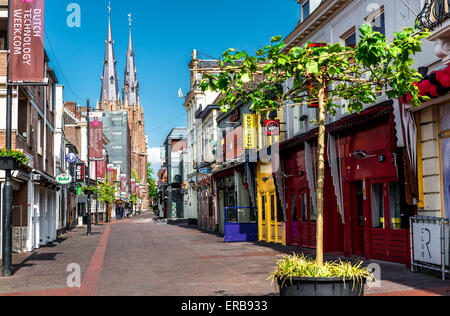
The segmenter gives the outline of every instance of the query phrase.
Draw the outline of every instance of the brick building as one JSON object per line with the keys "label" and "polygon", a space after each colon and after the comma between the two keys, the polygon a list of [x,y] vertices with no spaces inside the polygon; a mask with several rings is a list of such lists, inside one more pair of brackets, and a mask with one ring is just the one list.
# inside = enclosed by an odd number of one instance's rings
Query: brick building
{"label": "brick building", "polygon": [[[55,179],[56,168],[54,147],[55,131],[55,94],[58,84],[54,71],[49,67],[49,57],[45,54],[44,64],[45,76],[48,81],[48,86],[27,86],[13,87],[12,104],[12,149],[22,151],[30,160],[29,164],[12,172],[13,192],[13,212],[12,216],[13,236],[13,252],[31,251],[54,241],[57,236],[57,193],[60,189]],[[6,104],[7,52],[5,48],[7,33],[7,20],[8,12],[7,1],[0,1],[0,119],[0,148],[4,148],[6,144]],[[0,192],[4,192],[5,172],[0,170]],[[1,202],[1,218],[3,218],[3,196]],[[2,246],[0,241],[0,255]]]}

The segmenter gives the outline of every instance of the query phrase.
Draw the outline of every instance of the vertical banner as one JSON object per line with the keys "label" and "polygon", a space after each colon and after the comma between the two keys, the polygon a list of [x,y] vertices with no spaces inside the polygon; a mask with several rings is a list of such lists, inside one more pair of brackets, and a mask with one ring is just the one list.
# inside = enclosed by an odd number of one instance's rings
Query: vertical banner
{"label": "vertical banner", "polygon": [[123,193],[127,192],[127,176],[126,174],[122,174],[121,177],[121,193]]}
{"label": "vertical banner", "polygon": [[96,161],[96,178],[99,180],[105,180],[106,178],[106,157],[104,160],[100,161]]}
{"label": "vertical banner", "polygon": [[244,114],[243,117],[243,137],[244,143],[243,145],[245,150],[253,150],[257,149],[257,141],[256,139],[257,133],[256,116],[253,114]]}
{"label": "vertical banner", "polygon": [[131,181],[131,192],[132,194],[136,194],[136,181],[137,180],[133,179]]}
{"label": "vertical banner", "polygon": [[89,141],[90,159],[95,161],[104,159],[103,150],[103,114],[100,112],[96,112],[94,113],[90,113],[89,122]]}
{"label": "vertical banner", "polygon": [[119,180],[119,174],[120,170],[117,166],[116,168],[113,168],[113,175],[112,179],[113,183],[118,182]]}
{"label": "vertical banner", "polygon": [[113,181],[113,172],[114,168],[113,170],[114,166],[112,164],[108,164],[110,165],[107,165],[108,177],[110,183],[114,182]]}
{"label": "vertical banner", "polygon": [[28,82],[32,83],[43,82],[45,77],[44,70],[44,14],[45,0],[11,0],[10,47],[9,81],[14,83],[23,82]]}

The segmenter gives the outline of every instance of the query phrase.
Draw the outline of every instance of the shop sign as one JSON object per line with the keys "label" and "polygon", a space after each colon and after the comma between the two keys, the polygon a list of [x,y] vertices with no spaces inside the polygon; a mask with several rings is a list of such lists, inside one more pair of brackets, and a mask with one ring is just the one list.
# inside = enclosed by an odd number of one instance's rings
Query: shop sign
{"label": "shop sign", "polygon": [[211,168],[203,168],[199,170],[200,174],[206,175],[211,174],[212,170]]}
{"label": "shop sign", "polygon": [[57,175],[56,180],[57,182],[62,185],[67,185],[71,184],[73,180],[72,176],[71,176],[67,174],[62,174],[58,176]]}
{"label": "shop sign", "polygon": [[69,153],[66,157],[66,161],[69,163],[76,163],[77,161],[77,156],[73,153]]}
{"label": "shop sign", "polygon": [[257,141],[256,134],[257,136],[256,116],[253,114],[244,114],[243,117],[243,129],[244,149],[247,150],[253,150],[257,149]]}
{"label": "shop sign", "polygon": [[85,164],[83,163],[80,163],[76,164],[75,174],[76,176],[76,182],[79,183],[84,183],[85,179]]}
{"label": "shop sign", "polygon": [[267,120],[265,121],[265,125],[266,135],[269,136],[279,136],[280,134],[280,120]]}

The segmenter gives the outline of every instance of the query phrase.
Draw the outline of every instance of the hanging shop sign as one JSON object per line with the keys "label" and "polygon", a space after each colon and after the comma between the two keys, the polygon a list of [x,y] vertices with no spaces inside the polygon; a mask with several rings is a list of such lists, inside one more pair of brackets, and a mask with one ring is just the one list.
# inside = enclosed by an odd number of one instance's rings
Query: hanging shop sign
{"label": "hanging shop sign", "polygon": [[211,168],[203,168],[199,170],[199,173],[205,175],[211,174],[212,170]]}
{"label": "hanging shop sign", "polygon": [[257,149],[257,139],[256,137],[257,133],[256,116],[253,114],[244,114],[243,117],[243,131],[244,149],[247,150],[253,150]]}
{"label": "hanging shop sign", "polygon": [[66,157],[66,161],[69,163],[76,163],[78,159],[77,158],[76,154],[72,153],[69,153]]}
{"label": "hanging shop sign", "polygon": [[279,136],[280,134],[280,120],[267,120],[265,121],[265,125],[266,135],[269,136]]}
{"label": "hanging shop sign", "polygon": [[11,9],[10,38],[9,37],[10,47],[9,74],[9,81],[13,83],[37,83],[44,82],[45,75],[44,72],[44,14],[45,0],[10,0]]}
{"label": "hanging shop sign", "polygon": [[73,180],[72,176],[71,176],[67,174],[62,174],[58,176],[57,175],[56,180],[57,182],[62,185],[67,185],[71,184]]}
{"label": "hanging shop sign", "polygon": [[75,169],[75,177],[76,183],[84,183],[85,181],[85,164],[83,163],[77,163]]}

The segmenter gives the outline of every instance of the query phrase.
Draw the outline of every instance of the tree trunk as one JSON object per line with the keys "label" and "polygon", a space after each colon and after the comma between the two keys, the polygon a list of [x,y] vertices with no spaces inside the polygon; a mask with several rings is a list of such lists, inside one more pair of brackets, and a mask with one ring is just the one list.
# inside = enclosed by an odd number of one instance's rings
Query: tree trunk
{"label": "tree trunk", "polygon": [[318,150],[318,168],[317,191],[317,223],[316,237],[317,257],[316,255],[317,264],[322,267],[324,262],[324,221],[323,217],[324,213],[324,183],[325,161],[325,136],[326,132],[325,123],[326,90],[326,82],[320,79],[319,84],[319,127]]}

